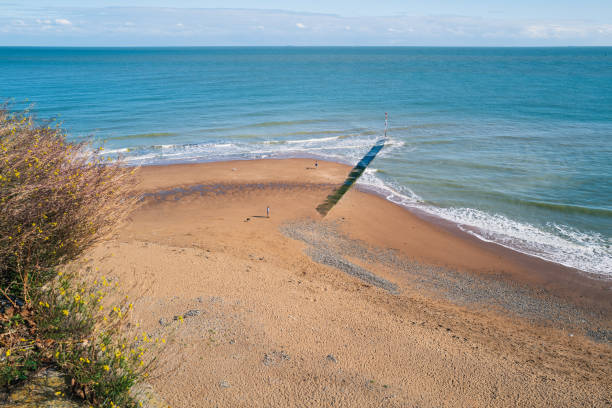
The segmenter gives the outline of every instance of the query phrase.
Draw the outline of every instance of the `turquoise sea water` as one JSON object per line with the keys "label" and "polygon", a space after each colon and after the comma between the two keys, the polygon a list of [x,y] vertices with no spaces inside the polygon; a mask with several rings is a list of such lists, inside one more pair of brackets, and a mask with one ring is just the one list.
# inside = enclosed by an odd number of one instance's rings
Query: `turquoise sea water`
{"label": "turquoise sea water", "polygon": [[390,141],[358,183],[406,207],[416,208],[456,223],[465,231],[526,253],[603,276],[612,277],[612,48],[350,48],[237,47],[233,48],[146,48],[136,49],[0,48],[0,99],[13,98],[17,110],[32,102],[38,117],[59,116],[75,141],[92,135],[108,155],[125,154],[129,163],[138,164],[285,157],[313,157],[355,164],[383,133],[385,111],[390,113]]}

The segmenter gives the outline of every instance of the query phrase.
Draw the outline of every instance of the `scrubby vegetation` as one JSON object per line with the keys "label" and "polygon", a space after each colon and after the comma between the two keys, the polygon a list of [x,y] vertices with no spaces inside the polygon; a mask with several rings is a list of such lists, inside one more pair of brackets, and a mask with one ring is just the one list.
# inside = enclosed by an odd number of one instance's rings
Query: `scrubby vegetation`
{"label": "scrubby vegetation", "polygon": [[104,163],[103,157],[90,150],[86,144],[67,143],[63,130],[48,123],[44,125],[36,125],[32,116],[27,114],[12,114],[4,108],[0,112],[0,287],[28,302],[31,288],[35,290],[51,279],[50,271],[59,265],[75,259],[93,244],[102,239],[125,218],[137,198],[130,194],[134,184],[132,170],[123,167],[118,163]]}
{"label": "scrubby vegetation", "polygon": [[138,402],[129,392],[131,387],[145,376],[154,356],[151,350],[164,343],[165,339],[149,339],[146,333],[137,333],[137,325],[127,322],[133,305],[125,297],[121,298],[110,280],[78,268],[77,259],[92,245],[108,236],[130,212],[138,200],[133,191],[135,181],[133,171],[116,161],[109,162],[86,145],[67,142],[64,131],[51,123],[37,124],[29,113],[13,114],[4,108],[0,110],[0,387],[9,387],[27,378],[42,366],[54,365],[72,378],[72,392],[98,407],[138,406]]}

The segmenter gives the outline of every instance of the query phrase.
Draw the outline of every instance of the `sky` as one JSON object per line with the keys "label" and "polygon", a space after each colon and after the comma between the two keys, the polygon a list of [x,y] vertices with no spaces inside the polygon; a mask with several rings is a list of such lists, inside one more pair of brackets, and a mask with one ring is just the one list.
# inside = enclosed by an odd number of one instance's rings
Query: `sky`
{"label": "sky", "polygon": [[238,0],[32,0],[25,1],[0,0],[0,46],[197,46],[220,45],[394,45],[417,46],[549,46],[612,45],[612,0],[409,0],[382,0],[366,2],[343,0],[260,0],[256,1]]}

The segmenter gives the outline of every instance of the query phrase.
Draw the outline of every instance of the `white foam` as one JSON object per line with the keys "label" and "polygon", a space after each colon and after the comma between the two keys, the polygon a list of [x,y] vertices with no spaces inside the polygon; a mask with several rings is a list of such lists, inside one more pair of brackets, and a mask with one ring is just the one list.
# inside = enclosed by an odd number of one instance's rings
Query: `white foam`
{"label": "white foam", "polygon": [[567,226],[548,224],[549,229],[566,230],[566,235],[558,235],[526,223],[517,222],[499,214],[491,215],[478,210],[465,208],[454,208],[441,211],[443,217],[457,223],[461,229],[485,241],[493,242],[514,250],[536,257],[595,274],[612,277],[612,253],[605,238],[595,232],[587,233],[574,230]]}
{"label": "white foam", "polygon": [[337,140],[338,140],[340,136],[334,136],[333,137],[315,138],[307,139],[289,140],[285,143],[294,144],[317,143],[328,141]]}
{"label": "white foam", "polygon": [[501,214],[492,214],[472,208],[442,208],[424,203],[422,199],[408,188],[401,186],[394,188],[377,177],[375,169],[367,169],[357,184],[370,189],[384,196],[391,202],[410,208],[415,208],[454,223],[462,230],[486,242],[492,242],[522,253],[601,276],[612,278],[612,250],[609,239],[595,232],[581,232],[567,226],[550,223],[546,225],[548,231],[530,224],[513,220]]}
{"label": "white foam", "polygon": [[130,151],[130,149],[128,148],[119,148],[117,149],[105,149],[100,151],[99,154],[102,155],[106,155],[122,153],[126,153]]}
{"label": "white foam", "polygon": [[[139,146],[108,150],[104,154],[126,154],[128,162],[138,162],[144,164],[151,164],[164,161],[170,158],[174,160],[200,155],[203,160],[224,160],[228,158],[245,158],[303,156],[310,156],[325,159],[346,162],[351,162],[359,160],[377,140],[376,136],[357,135],[349,137],[342,137],[338,136],[278,141],[256,141],[208,143],[181,145],[168,144],[145,147]],[[380,155],[385,155],[399,147],[403,146],[405,142],[400,142],[389,139],[386,150]]]}
{"label": "white foam", "polygon": [[158,156],[159,155],[157,155],[153,153],[148,153],[150,154],[138,155],[128,156],[124,158],[125,161],[129,163],[144,164],[149,164],[151,160]]}
{"label": "white foam", "polygon": [[367,168],[357,182],[357,185],[373,191],[378,194],[383,196],[388,200],[396,204],[406,206],[413,205],[422,202],[422,199],[415,193],[407,187],[403,186],[397,186],[394,189],[390,184],[392,183],[386,183],[375,174],[379,171],[374,168]]}

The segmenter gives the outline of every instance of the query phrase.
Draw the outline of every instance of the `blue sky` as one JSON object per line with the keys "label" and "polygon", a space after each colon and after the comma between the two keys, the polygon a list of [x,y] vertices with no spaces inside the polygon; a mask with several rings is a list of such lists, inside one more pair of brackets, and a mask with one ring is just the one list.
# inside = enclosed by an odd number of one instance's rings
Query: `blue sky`
{"label": "blue sky", "polygon": [[486,0],[382,0],[361,4],[353,0],[311,0],[307,2],[292,0],[209,0],[205,1],[189,0],[32,0],[21,2],[0,0],[0,45],[100,46],[233,45],[430,45],[467,46],[612,45],[612,0],[516,0],[512,1]]}

